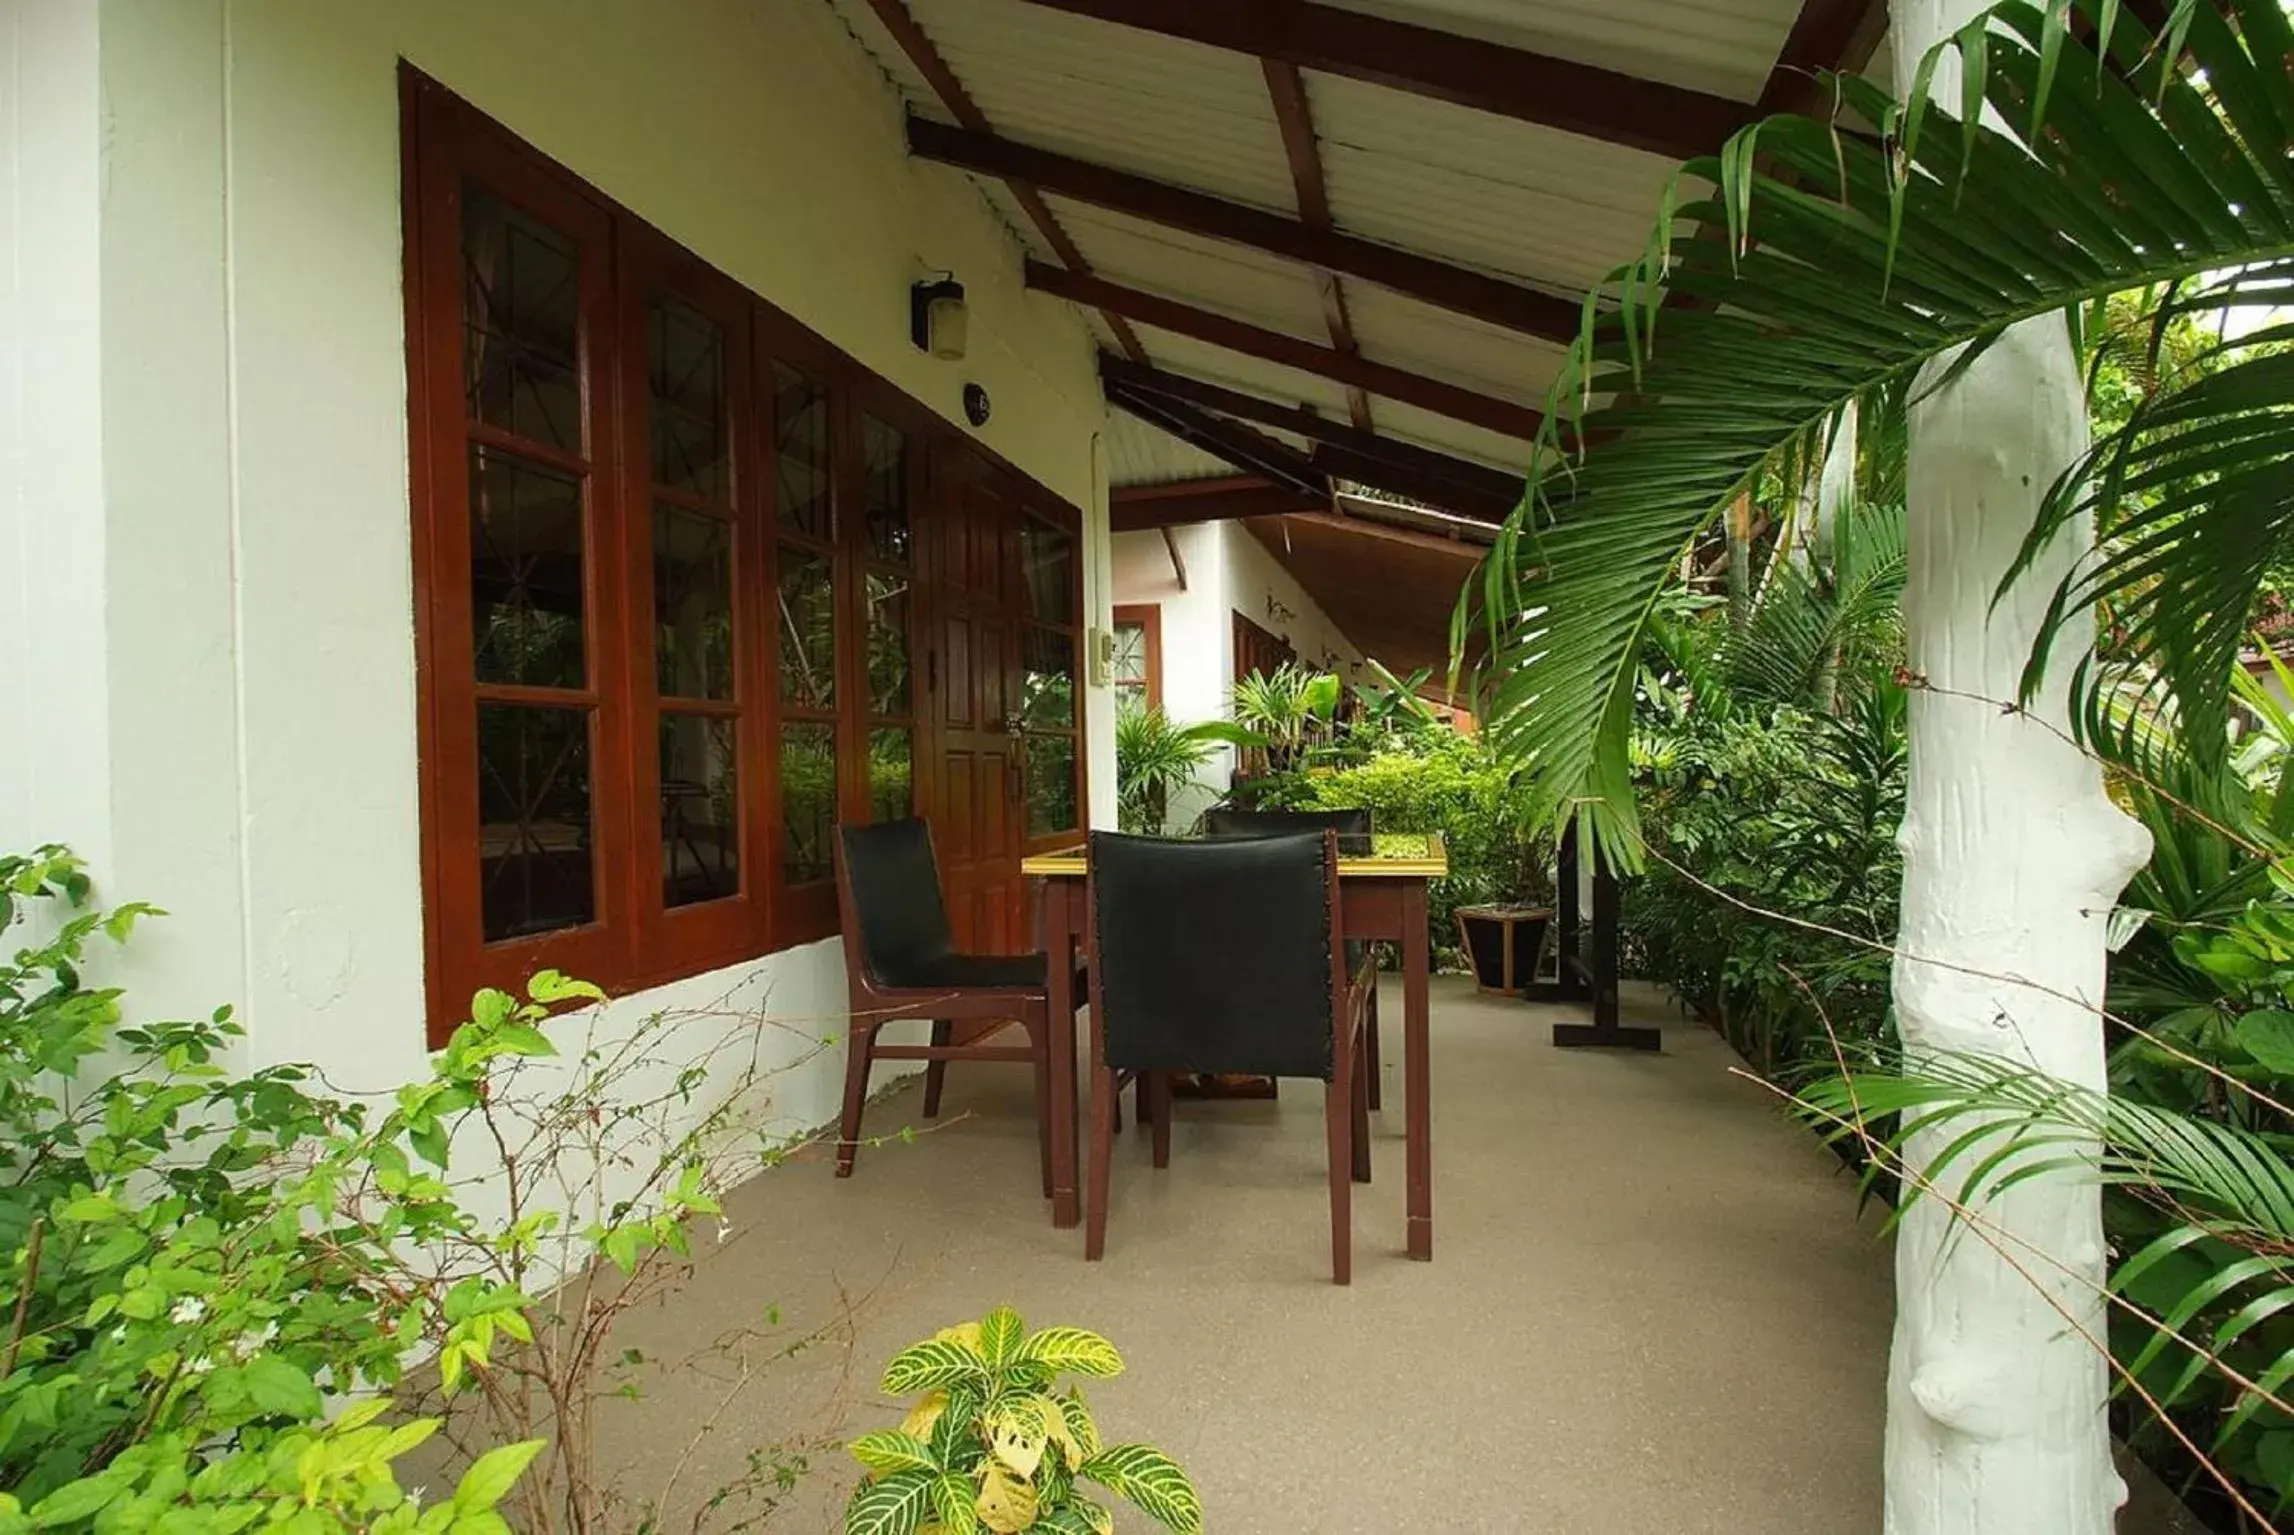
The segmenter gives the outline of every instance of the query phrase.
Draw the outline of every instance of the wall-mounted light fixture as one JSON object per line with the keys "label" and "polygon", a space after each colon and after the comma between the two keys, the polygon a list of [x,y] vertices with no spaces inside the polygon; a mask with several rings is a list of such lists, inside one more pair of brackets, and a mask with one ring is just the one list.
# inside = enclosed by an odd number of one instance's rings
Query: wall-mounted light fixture
{"label": "wall-mounted light fixture", "polygon": [[963,285],[947,273],[911,285],[911,335],[914,346],[942,360],[960,360],[965,356],[968,328]]}

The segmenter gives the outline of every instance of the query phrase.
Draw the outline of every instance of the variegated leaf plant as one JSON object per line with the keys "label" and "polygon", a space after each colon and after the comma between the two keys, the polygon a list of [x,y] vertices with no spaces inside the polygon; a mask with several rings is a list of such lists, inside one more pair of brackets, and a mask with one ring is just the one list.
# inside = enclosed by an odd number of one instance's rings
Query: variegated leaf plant
{"label": "variegated leaf plant", "polygon": [[1181,1468],[1165,1453],[1145,1444],[1104,1445],[1078,1387],[1057,1390],[1061,1375],[1102,1378],[1121,1373],[1123,1361],[1106,1338],[1079,1328],[1053,1327],[1029,1334],[1016,1311],[1000,1307],[978,1322],[950,1328],[901,1352],[888,1364],[880,1387],[887,1395],[919,1398],[899,1428],[863,1434],[849,1448],[868,1472],[846,1508],[845,1535],[1020,1535],[1112,1535],[1114,1515],[1078,1490],[1087,1481],[1112,1492],[1175,1535],[1200,1535],[1203,1514],[1197,1493]]}

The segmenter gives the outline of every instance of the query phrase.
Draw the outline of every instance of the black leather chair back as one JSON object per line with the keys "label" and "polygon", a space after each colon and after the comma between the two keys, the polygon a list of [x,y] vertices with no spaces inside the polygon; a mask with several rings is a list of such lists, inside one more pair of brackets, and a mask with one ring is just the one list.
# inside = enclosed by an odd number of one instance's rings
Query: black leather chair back
{"label": "black leather chair back", "polygon": [[1334,1046],[1333,932],[1328,841],[1321,833],[1218,841],[1181,841],[1100,833],[1091,835],[1089,859],[1107,1061],[1115,1069],[1331,1078]]}
{"label": "black leather chair back", "polygon": [[1341,854],[1367,857],[1372,851],[1372,812],[1366,808],[1315,810],[1254,810],[1217,806],[1202,814],[1203,835],[1213,838],[1242,838],[1293,835],[1330,829],[1339,833]]}
{"label": "black leather chair back", "polygon": [[878,985],[892,987],[933,985],[934,966],[953,951],[953,939],[928,828],[920,817],[862,826],[839,826],[840,847],[860,931],[857,935],[866,972]]}

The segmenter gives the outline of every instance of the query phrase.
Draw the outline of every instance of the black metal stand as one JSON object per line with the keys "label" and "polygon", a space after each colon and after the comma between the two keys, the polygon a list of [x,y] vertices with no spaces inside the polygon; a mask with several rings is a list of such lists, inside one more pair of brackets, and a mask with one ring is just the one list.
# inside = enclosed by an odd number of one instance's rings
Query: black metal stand
{"label": "black metal stand", "polygon": [[1624,1026],[1619,1019],[1619,893],[1616,879],[1594,850],[1589,954],[1582,951],[1579,935],[1579,849],[1575,826],[1565,830],[1558,854],[1557,944],[1559,980],[1525,989],[1525,998],[1540,1001],[1591,1002],[1592,1023],[1560,1023],[1553,1026],[1553,1045],[1566,1048],[1601,1047],[1654,1051],[1662,1048],[1662,1031],[1650,1026]]}

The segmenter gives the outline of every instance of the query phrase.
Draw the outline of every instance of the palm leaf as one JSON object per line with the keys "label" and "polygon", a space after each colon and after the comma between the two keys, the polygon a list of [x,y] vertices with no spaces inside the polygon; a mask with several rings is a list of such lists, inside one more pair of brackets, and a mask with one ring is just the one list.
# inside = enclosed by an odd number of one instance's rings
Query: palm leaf
{"label": "palm leaf", "polygon": [[1823,696],[1832,676],[1864,676],[1869,662],[1900,649],[1899,608],[1907,571],[1904,509],[1900,506],[1867,506],[1835,527],[1828,561],[1789,561],[1773,572],[1747,625],[1732,635],[1723,657],[1730,688],[1738,697],[1815,708],[1829,707],[1831,700]]}
{"label": "palm leaf", "polygon": [[[2171,68],[2133,17],[2116,13],[2106,37],[2116,69],[2063,29],[2067,15],[2013,0],[1943,46],[1960,50],[1967,91],[1955,119],[1921,92],[1907,109],[1859,78],[1827,79],[1853,113],[1890,131],[1877,141],[1799,117],[1770,118],[1682,173],[1714,184],[1711,198],[1667,211],[1649,255],[1616,273],[1607,291],[1629,303],[1587,306],[1585,326],[1558,376],[1522,500],[1454,614],[1453,640],[1487,630],[1486,690],[1496,744],[1525,765],[1534,801],[1554,816],[1583,805],[1608,856],[1628,868],[1640,862],[1625,754],[1633,674],[1653,600],[1682,552],[1768,464],[1817,451],[1845,402],[1908,386],[1927,364],[1958,348],[1976,349],[2023,319],[2076,312],[2115,291],[2294,257],[2294,100],[2278,62],[2294,39],[2272,0],[2237,0],[2234,25],[2200,5],[2188,31],[2191,69]],[[2045,124],[2030,146],[1980,120],[1972,108],[1988,101],[2008,123],[2027,124],[2044,97]],[[2277,526],[2259,501],[2238,512],[2243,526]],[[1673,222],[1676,213],[1732,235],[1704,239]],[[2235,443],[2208,472],[2229,473],[2239,462]],[[1649,305],[1660,283],[1682,304]]]}

